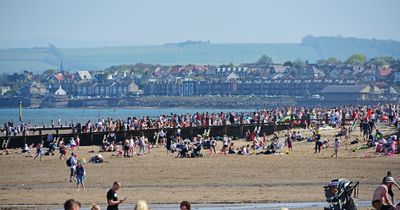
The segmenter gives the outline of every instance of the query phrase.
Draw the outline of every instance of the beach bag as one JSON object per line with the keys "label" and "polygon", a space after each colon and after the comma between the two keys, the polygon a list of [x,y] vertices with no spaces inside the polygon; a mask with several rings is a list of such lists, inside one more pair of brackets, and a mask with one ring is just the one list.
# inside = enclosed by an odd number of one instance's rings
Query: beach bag
{"label": "beach bag", "polygon": [[66,164],[68,167],[71,167],[71,157],[67,159]]}

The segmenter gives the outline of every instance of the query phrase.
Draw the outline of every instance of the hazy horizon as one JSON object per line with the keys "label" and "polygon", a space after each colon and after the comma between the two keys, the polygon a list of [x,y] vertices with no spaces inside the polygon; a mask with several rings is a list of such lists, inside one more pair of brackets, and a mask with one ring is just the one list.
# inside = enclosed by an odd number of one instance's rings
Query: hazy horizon
{"label": "hazy horizon", "polygon": [[[58,48],[70,49],[79,48],[96,48],[119,47],[129,47],[152,46],[159,46],[167,44],[176,44],[183,43],[189,41],[200,41],[204,42],[208,41],[212,44],[216,44],[220,45],[227,44],[277,44],[301,44],[301,40],[298,42],[277,42],[273,43],[263,42],[265,43],[259,42],[214,42],[211,40],[182,40],[174,42],[159,43],[153,44],[148,43],[142,44],[119,41],[112,42],[110,41],[88,41],[82,40],[60,39],[54,39],[51,38],[47,39],[21,40],[0,41],[0,49],[10,49],[25,48],[29,49],[34,48],[47,48],[50,44],[54,45]],[[340,35],[332,36],[315,36],[310,34],[306,36],[321,37],[333,37],[352,38],[361,39],[376,40],[393,41],[400,42],[400,40],[387,39],[383,39],[354,37],[345,37]],[[17,42],[18,43],[22,46],[18,46]]]}
{"label": "hazy horizon", "polygon": [[156,45],[194,40],[209,41],[213,43],[300,43],[302,38],[307,35],[320,36],[337,36],[363,38],[367,39],[400,40],[400,29],[397,25],[400,15],[397,11],[400,6],[400,1],[394,0],[381,1],[371,0],[356,0],[352,1],[340,0],[307,0],[301,1],[289,0],[275,1],[259,0],[245,1],[211,0],[197,1],[174,0],[168,1],[155,0],[143,1],[133,1],[123,0],[115,2],[100,0],[82,1],[60,1],[44,0],[40,1],[4,0],[0,2],[0,26],[2,30],[0,37],[0,48],[35,47],[46,47],[49,43],[61,48]]}

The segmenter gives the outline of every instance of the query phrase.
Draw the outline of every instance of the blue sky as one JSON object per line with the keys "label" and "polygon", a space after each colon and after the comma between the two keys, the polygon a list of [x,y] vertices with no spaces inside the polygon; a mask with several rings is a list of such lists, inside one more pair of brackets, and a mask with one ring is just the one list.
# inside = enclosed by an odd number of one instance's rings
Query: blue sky
{"label": "blue sky", "polygon": [[0,43],[12,43],[12,45],[29,45],[33,43],[54,43],[58,46],[66,47],[76,45],[82,46],[115,45],[133,44],[138,45],[159,44],[189,40],[209,40],[213,43],[298,43],[303,37],[309,34],[317,36],[336,36],[400,40],[400,0],[242,0],[141,0],[117,0],[113,1],[97,0],[31,0],[27,1],[19,0],[0,0]]}

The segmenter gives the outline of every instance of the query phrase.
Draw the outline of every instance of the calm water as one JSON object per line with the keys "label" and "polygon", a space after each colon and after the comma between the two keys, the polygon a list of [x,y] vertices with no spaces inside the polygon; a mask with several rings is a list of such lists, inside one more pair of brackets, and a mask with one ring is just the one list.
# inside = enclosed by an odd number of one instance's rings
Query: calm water
{"label": "calm water", "polygon": [[[22,118],[24,122],[30,122],[39,125],[44,124],[50,124],[52,119],[56,125],[60,118],[64,125],[66,120],[69,124],[71,121],[84,123],[88,120],[94,121],[100,118],[106,118],[110,117],[115,119],[131,117],[156,116],[163,114],[169,115],[172,113],[182,114],[189,113],[193,114],[197,112],[201,113],[206,112],[214,113],[234,111],[237,112],[245,112],[252,111],[247,109],[235,109],[231,110],[225,109],[201,109],[179,108],[168,108],[164,109],[148,108],[125,108],[121,109],[23,109],[23,113]],[[0,109],[0,124],[8,121],[19,122],[19,109]]]}

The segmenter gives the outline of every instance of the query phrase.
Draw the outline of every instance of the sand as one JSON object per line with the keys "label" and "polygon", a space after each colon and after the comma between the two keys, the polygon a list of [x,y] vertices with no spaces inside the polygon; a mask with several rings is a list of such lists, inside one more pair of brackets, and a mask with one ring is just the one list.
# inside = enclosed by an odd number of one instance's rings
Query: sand
{"label": "sand", "polygon": [[[69,183],[69,170],[64,161],[58,159],[58,154],[54,156],[44,156],[42,161],[35,160],[22,154],[17,154],[17,150],[11,150],[11,155],[0,155],[0,204],[18,204],[61,205],[66,199],[74,198],[86,205],[93,203],[106,204],[106,191],[116,179],[123,184],[118,194],[121,198],[128,196],[127,203],[134,203],[139,199],[143,199],[151,203],[178,203],[185,199],[195,203],[229,203],[252,202],[291,202],[324,201],[323,186],[333,179],[344,177],[350,180],[360,180],[360,200],[369,200],[375,187],[380,183],[388,170],[392,171],[395,178],[400,178],[399,155],[388,157],[381,155],[375,155],[373,149],[352,151],[353,148],[360,145],[349,145],[349,149],[345,150],[344,142],[341,146],[338,159],[329,158],[333,152],[333,148],[325,149],[319,154],[314,154],[314,143],[294,142],[292,153],[276,155],[252,155],[248,156],[234,155],[212,155],[203,150],[204,157],[193,159],[178,159],[173,156],[167,155],[164,148],[155,148],[151,153],[140,157],[126,158],[111,156],[116,153],[103,153],[106,162],[101,164],[88,163],[84,165],[87,171],[86,190],[77,192],[75,183]],[[87,151],[92,150],[98,151],[98,147],[82,147],[74,151],[87,159],[92,155]],[[321,130],[322,138],[333,139],[333,135],[337,133],[338,129]],[[393,128],[386,127],[381,125],[380,129],[386,134],[394,132]],[[310,135],[310,130],[301,130],[305,136]],[[352,140],[359,134],[358,130],[352,133]],[[237,140],[234,144],[241,145],[245,142]],[[218,148],[223,144],[219,142]]]}

